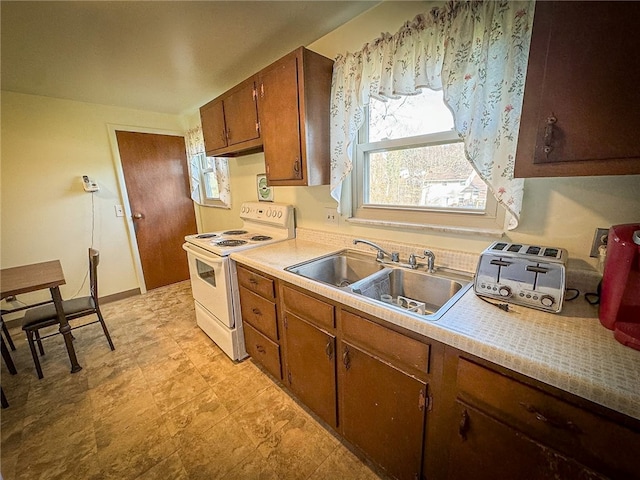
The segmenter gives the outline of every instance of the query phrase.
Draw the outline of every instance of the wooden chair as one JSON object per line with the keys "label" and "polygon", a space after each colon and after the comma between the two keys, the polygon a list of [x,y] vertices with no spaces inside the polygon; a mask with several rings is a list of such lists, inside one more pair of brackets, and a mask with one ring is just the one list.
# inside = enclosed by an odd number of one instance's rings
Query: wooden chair
{"label": "wooden chair", "polygon": [[[63,301],[63,309],[68,322],[89,315],[96,314],[97,320],[70,328],[72,330],[97,323],[100,323],[109,344],[111,351],[115,349],[99,307],[97,269],[99,261],[99,251],[89,248],[90,295],[88,296]],[[22,328],[26,333],[27,338],[39,379],[44,378],[35,345],[37,342],[40,355],[44,355],[44,350],[42,344],[43,339],[59,334],[59,331],[41,337],[39,333],[40,329],[58,324],[58,320],[54,304],[28,309],[22,321]]]}

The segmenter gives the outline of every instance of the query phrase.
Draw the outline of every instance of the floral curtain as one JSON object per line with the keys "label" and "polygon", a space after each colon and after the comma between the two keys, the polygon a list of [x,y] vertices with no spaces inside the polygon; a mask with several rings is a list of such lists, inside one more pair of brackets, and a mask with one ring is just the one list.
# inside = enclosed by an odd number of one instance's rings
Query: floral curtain
{"label": "floral curtain", "polygon": [[393,35],[385,34],[366,45],[361,51],[338,56],[334,65],[331,98],[331,195],[340,205],[342,184],[351,171],[357,133],[364,121],[364,109],[371,97],[382,99],[415,94],[422,88],[443,90],[445,102],[453,113],[456,131],[464,142],[466,156],[498,201],[505,207],[510,215],[508,229],[517,227],[522,204],[523,179],[513,179],[513,173],[534,9],[534,2],[503,1],[450,2],[427,13],[418,15]]}
{"label": "floral curtain", "polygon": [[[204,140],[201,125],[191,129],[186,132],[185,139],[190,176],[191,198],[197,203],[201,205],[212,206],[218,206],[230,208],[231,204],[230,183],[228,168],[228,160],[225,158],[213,158],[206,157],[205,151]],[[207,201],[206,196],[203,191],[204,187],[201,183],[204,179],[202,173],[212,168],[214,169],[219,189],[219,202],[212,203]]]}

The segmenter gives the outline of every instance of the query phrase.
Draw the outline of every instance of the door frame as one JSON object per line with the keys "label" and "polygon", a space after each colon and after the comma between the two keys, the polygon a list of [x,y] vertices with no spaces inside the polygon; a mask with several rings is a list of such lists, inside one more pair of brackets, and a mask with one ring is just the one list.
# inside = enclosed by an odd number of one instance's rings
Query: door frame
{"label": "door frame", "polygon": [[[121,131],[185,137],[185,132],[183,131],[125,125],[113,124],[108,123],[107,128],[118,185],[120,199],[123,205],[130,248],[131,249],[138,285],[141,293],[146,293],[147,291],[134,225],[131,208],[129,202],[128,196],[116,134],[116,131]],[[201,226],[200,212],[193,204],[194,208],[197,228],[200,232]],[[187,162],[189,160],[187,151]]]}

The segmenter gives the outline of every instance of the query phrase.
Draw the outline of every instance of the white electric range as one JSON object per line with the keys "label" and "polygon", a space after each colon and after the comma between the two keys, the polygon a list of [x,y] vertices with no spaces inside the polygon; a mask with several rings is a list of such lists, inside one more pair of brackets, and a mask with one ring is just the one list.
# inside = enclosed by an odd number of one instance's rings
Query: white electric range
{"label": "white electric range", "polygon": [[187,253],[197,324],[232,360],[241,360],[247,356],[245,348],[240,310],[236,266],[229,256],[233,252],[266,245],[295,237],[295,223],[293,206],[284,204],[273,203],[247,202],[242,204],[240,216],[242,224],[236,229],[190,235],[186,236],[183,248]]}

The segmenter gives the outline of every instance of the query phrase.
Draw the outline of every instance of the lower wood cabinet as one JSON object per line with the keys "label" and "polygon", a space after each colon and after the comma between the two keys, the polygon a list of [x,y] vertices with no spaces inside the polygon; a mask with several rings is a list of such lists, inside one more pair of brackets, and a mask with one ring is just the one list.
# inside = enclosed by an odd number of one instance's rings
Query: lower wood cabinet
{"label": "lower wood cabinet", "polygon": [[341,364],[339,368],[340,402],[340,431],[347,440],[362,450],[378,465],[394,478],[412,480],[420,478],[426,409],[427,383],[415,378],[399,369],[346,342],[340,342]]}
{"label": "lower wood cabinet", "polygon": [[286,340],[286,366],[287,372],[285,381],[292,392],[323,420],[335,429],[337,426],[336,371],[336,363],[335,359],[336,343],[335,335],[321,329],[292,313],[285,311],[283,320]]}
{"label": "lower wood cabinet", "polygon": [[601,475],[563,454],[494,419],[485,413],[461,402],[457,401],[455,405],[455,416],[458,420],[452,424],[450,451],[448,462],[448,479],[468,480],[472,478],[477,480],[514,479],[546,480],[551,478],[560,479],[602,479],[607,477]]}
{"label": "lower wood cabinet", "polygon": [[639,479],[640,422],[570,394],[365,314],[360,314],[316,294],[283,283],[251,269],[238,267],[240,297],[247,351],[321,419],[392,478],[412,480],[467,479]]}
{"label": "lower wood cabinet", "polygon": [[478,478],[579,479],[613,478],[640,479],[640,470],[637,456],[640,451],[640,423],[567,394],[569,401],[552,394],[552,388],[482,361],[470,358],[460,352],[447,348],[445,363],[445,381],[449,386],[449,392],[443,400],[449,407],[447,417],[448,461],[447,478],[454,479]]}

